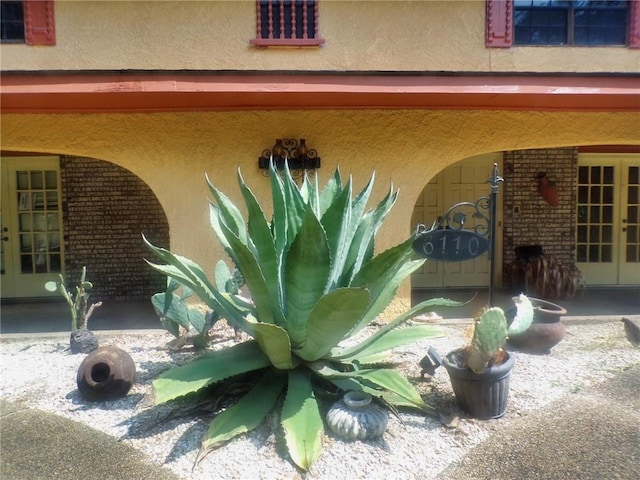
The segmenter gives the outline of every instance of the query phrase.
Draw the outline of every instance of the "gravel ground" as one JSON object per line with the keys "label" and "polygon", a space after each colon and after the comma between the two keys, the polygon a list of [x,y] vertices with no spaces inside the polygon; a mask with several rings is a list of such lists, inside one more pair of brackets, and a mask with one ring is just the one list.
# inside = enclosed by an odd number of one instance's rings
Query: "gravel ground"
{"label": "gravel ground", "polygon": [[[567,337],[547,355],[530,355],[514,351],[516,364],[511,376],[511,389],[507,414],[499,420],[481,421],[470,419],[457,409],[445,368],[438,369],[434,378],[421,379],[419,361],[431,345],[442,355],[465,344],[470,326],[451,322],[441,326],[445,337],[421,342],[396,350],[393,358],[398,367],[416,386],[426,401],[448,414],[460,416],[455,428],[446,427],[433,418],[404,413],[398,418],[391,416],[388,429],[381,440],[366,442],[345,442],[330,434],[326,434],[324,452],[312,467],[310,477],[317,479],[355,478],[386,479],[392,473],[394,479],[415,479],[432,478],[494,432],[520,416],[525,415],[561,397],[569,396],[640,363],[640,349],[634,349],[626,339],[620,322],[567,322]],[[109,402],[88,403],[81,398],[76,388],[76,371],[85,356],[68,353],[68,335],[40,336],[33,339],[2,336],[0,372],[2,398],[69,418],[104,432],[147,454],[151,460],[162,464],[184,479],[294,479],[303,477],[287,459],[272,427],[276,421],[267,422],[260,428],[223,446],[210,454],[194,467],[201,437],[205,433],[211,413],[200,412],[181,417],[173,415],[167,407],[142,408],[139,404],[150,390],[152,379],[172,365],[186,362],[196,354],[188,349],[173,353],[164,347],[172,337],[161,331],[120,333],[96,332],[102,346],[112,345],[126,350],[135,361],[137,370],[136,382],[126,398]],[[216,329],[212,348],[219,348],[233,344],[233,332],[221,322]]]}

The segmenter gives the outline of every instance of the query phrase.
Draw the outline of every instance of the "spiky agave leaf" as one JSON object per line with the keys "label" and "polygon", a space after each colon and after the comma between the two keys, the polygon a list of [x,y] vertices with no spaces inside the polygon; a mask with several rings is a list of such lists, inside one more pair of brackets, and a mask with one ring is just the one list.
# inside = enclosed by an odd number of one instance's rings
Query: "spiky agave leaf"
{"label": "spiky agave leaf", "polygon": [[[368,349],[379,352],[385,350],[385,347],[388,342],[384,337],[409,319],[431,310],[436,306],[443,306],[450,307],[464,305],[464,303],[441,298],[436,298],[424,301],[405,312],[386,324],[366,339],[354,345],[347,347],[335,346],[326,358],[333,360],[344,361],[350,361],[356,358],[362,352]],[[441,334],[436,330],[430,334],[437,336]],[[399,344],[394,345],[399,347]]]}
{"label": "spiky agave leaf", "polygon": [[237,436],[257,428],[274,407],[286,384],[287,377],[283,375],[275,375],[271,372],[267,372],[255,386],[236,403],[214,417],[204,438],[195,463],[199,462],[208,453]]}
{"label": "spiky agave leaf", "polygon": [[349,332],[362,316],[366,310],[369,303],[369,295],[367,290],[363,288],[344,288],[330,292],[319,299],[309,316],[305,331],[305,340],[301,347],[293,350],[299,357],[308,361],[314,361],[323,357]]}
{"label": "spiky agave leaf", "polygon": [[302,225],[286,256],[284,278],[285,304],[287,328],[295,349],[305,342],[307,320],[314,306],[324,293],[330,268],[330,256],[325,233],[319,221],[315,216],[310,207],[307,207]]}
{"label": "spiky agave leaf", "polygon": [[334,369],[327,365],[310,364],[310,367],[320,376],[331,382],[335,380],[351,379],[357,382],[364,387],[372,388],[379,391],[379,395],[383,396],[383,392],[389,392],[400,397],[401,401],[395,403],[392,396],[387,396],[386,399],[390,404],[402,407],[409,405],[427,413],[435,415],[437,411],[424,402],[418,393],[408,380],[395,370],[379,368],[357,370],[349,372],[342,372]]}
{"label": "spiky agave leaf", "polygon": [[260,348],[256,341],[247,341],[225,349],[206,354],[187,364],[173,368],[163,373],[153,381],[154,397],[157,405],[197,391],[209,385],[233,376],[261,369],[271,365],[269,358]]}
{"label": "spiky agave leaf", "polygon": [[301,469],[308,470],[322,451],[322,438],[324,431],[323,421],[320,415],[319,407],[313,391],[310,371],[306,369],[298,369],[289,371],[288,387],[282,410],[282,424],[284,431],[287,448],[292,459]]}

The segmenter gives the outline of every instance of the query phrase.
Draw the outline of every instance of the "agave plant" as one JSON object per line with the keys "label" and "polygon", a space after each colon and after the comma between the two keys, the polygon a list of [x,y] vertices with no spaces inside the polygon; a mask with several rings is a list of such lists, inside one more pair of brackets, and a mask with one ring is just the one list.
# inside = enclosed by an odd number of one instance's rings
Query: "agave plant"
{"label": "agave plant", "polygon": [[367,337],[362,330],[383,312],[395,295],[400,284],[425,261],[412,259],[413,238],[374,256],[374,237],[398,196],[392,187],[373,209],[365,210],[373,187],[374,174],[362,191],[353,198],[351,177],[344,185],[338,168],[322,190],[305,176],[299,187],[286,167],[282,175],[270,168],[273,214],[270,223],[255,196],[238,172],[238,182],[249,216],[245,223],[239,209],[207,179],[213,200],[210,206],[211,225],[222,245],[241,273],[251,296],[250,302],[221,290],[209,281],[203,269],[192,261],[147,243],[149,247],[165,264],[150,264],[155,268],[190,288],[211,308],[225,317],[230,324],[246,332],[252,339],[224,349],[207,353],[190,363],[167,371],[153,381],[156,405],[199,391],[232,377],[254,379],[251,390],[234,404],[214,417],[203,440],[199,458],[234,437],[258,427],[270,412],[278,413],[287,449],[293,462],[306,471],[321,452],[324,427],[318,398],[327,392],[366,391],[388,407],[412,407],[432,415],[436,413],[421,397],[408,380],[395,370],[379,365],[392,348],[440,334],[433,326],[397,326],[437,305],[454,306],[460,303],[442,299],[434,299],[421,303],[383,326]]}
{"label": "agave plant", "polygon": [[[190,342],[197,348],[204,348],[210,343],[209,332],[216,323],[223,318],[218,311],[210,309],[205,310],[194,304],[190,304],[189,300],[194,294],[192,289],[182,284],[173,278],[168,277],[166,292],[153,294],[151,301],[164,328],[176,338],[167,345],[172,349],[178,349]],[[216,265],[214,278],[218,291],[234,294],[238,294],[240,288],[243,284],[243,280],[237,270],[231,272],[225,262],[220,260]]]}

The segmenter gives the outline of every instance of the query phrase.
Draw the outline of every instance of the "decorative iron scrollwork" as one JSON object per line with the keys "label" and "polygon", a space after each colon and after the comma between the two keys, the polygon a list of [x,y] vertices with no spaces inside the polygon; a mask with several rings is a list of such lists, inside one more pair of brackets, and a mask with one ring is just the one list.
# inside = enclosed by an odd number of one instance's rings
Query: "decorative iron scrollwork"
{"label": "decorative iron scrollwork", "polygon": [[271,150],[267,149],[264,150],[258,160],[258,167],[263,170],[263,175],[268,176],[270,163],[272,163],[277,170],[282,170],[287,164],[293,177],[298,178],[302,176],[305,172],[313,174],[321,165],[321,160],[315,149],[310,149],[307,145],[305,139],[276,139],[276,143]]}

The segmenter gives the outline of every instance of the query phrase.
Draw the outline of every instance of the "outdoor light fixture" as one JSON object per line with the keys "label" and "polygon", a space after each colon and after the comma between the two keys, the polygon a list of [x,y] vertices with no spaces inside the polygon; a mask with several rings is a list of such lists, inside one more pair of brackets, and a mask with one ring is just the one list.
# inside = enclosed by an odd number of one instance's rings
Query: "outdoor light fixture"
{"label": "outdoor light fixture", "polygon": [[268,176],[270,162],[273,162],[275,168],[279,170],[283,169],[286,162],[294,177],[301,176],[303,172],[309,170],[313,171],[321,167],[321,159],[317,155],[316,150],[308,148],[305,139],[276,139],[276,142],[270,151],[269,149],[264,150],[258,160],[258,167],[263,170],[263,175]]}

